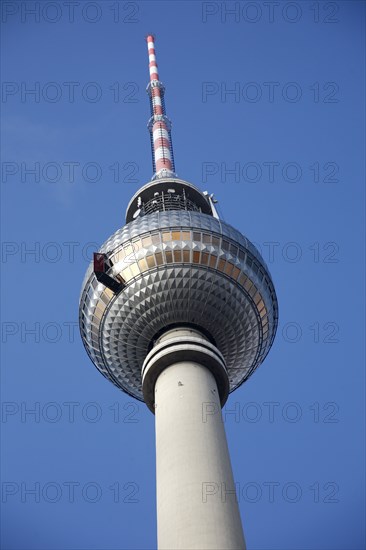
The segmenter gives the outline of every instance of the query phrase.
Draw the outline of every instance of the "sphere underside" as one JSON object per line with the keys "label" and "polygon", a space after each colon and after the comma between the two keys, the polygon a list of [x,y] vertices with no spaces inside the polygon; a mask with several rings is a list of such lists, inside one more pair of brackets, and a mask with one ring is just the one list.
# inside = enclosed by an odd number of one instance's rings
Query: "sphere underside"
{"label": "sphere underside", "polygon": [[196,212],[178,211],[156,212],[135,220],[116,232],[99,250],[106,254],[110,263],[109,275],[123,282],[126,286],[116,295],[97,280],[90,265],[86,275],[80,302],[80,325],[83,342],[92,360],[99,370],[116,385],[138,399],[143,400],[142,391],[141,368],[155,338],[164,328],[181,323],[200,327],[209,334],[225,359],[231,392],[240,385],[260,365],[270,348],[276,331],[278,314],[276,296],[270,276],[263,260],[254,246],[234,228],[211,216]]}

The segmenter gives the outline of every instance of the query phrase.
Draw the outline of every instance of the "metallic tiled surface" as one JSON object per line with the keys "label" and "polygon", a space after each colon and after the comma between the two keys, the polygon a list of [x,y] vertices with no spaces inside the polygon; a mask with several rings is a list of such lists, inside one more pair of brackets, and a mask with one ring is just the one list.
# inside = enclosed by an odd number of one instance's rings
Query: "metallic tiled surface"
{"label": "metallic tiled surface", "polygon": [[97,282],[90,266],[85,278],[80,303],[80,323],[83,342],[92,360],[100,371],[115,384],[141,400],[141,368],[151,340],[160,329],[172,323],[189,322],[202,326],[212,335],[225,358],[229,374],[231,392],[241,384],[262,361],[270,348],[277,325],[277,303],[272,282],[263,260],[254,246],[234,228],[208,215],[184,211],[156,212],[138,219],[119,230],[106,241],[100,251],[108,254],[112,263],[111,276],[122,276],[128,286],[117,296]]}

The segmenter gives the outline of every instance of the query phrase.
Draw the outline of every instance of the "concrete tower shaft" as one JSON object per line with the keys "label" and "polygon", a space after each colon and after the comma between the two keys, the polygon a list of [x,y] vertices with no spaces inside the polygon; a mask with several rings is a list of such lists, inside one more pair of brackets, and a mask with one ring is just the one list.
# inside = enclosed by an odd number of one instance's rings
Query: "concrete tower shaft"
{"label": "concrete tower shaft", "polygon": [[245,550],[245,544],[225,432],[221,414],[221,404],[226,401],[228,387],[226,371],[221,353],[199,332],[186,329],[176,329],[167,332],[157,341],[156,346],[146,360],[143,378],[146,387],[146,378],[150,376],[157,380],[154,384],[155,404],[158,538],[158,550],[185,550],[189,549],[220,550]]}

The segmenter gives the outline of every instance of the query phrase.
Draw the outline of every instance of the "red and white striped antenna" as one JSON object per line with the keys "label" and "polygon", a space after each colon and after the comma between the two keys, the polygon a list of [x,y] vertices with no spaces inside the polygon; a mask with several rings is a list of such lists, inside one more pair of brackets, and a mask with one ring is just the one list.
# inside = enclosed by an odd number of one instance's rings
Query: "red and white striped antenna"
{"label": "red and white striped antenna", "polygon": [[148,123],[148,129],[150,134],[153,168],[154,174],[152,179],[171,177],[176,177],[173,151],[171,135],[171,122],[166,115],[164,97],[165,89],[159,78],[155,52],[155,39],[153,35],[149,34],[146,38],[149,57],[149,63],[150,81],[147,87],[147,92],[150,98],[151,116]]}

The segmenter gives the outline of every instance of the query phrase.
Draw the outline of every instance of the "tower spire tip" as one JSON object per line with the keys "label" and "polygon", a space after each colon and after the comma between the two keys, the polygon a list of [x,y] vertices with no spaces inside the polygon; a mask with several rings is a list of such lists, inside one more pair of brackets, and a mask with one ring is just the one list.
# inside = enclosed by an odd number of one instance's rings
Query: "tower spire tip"
{"label": "tower spire tip", "polygon": [[148,125],[150,136],[152,152],[153,171],[154,171],[153,179],[168,177],[176,177],[175,170],[171,134],[171,123],[166,115],[164,97],[165,89],[159,77],[155,51],[155,36],[149,33],[146,37],[149,59],[149,63],[150,81],[148,85],[147,90],[150,99],[151,115]]}

